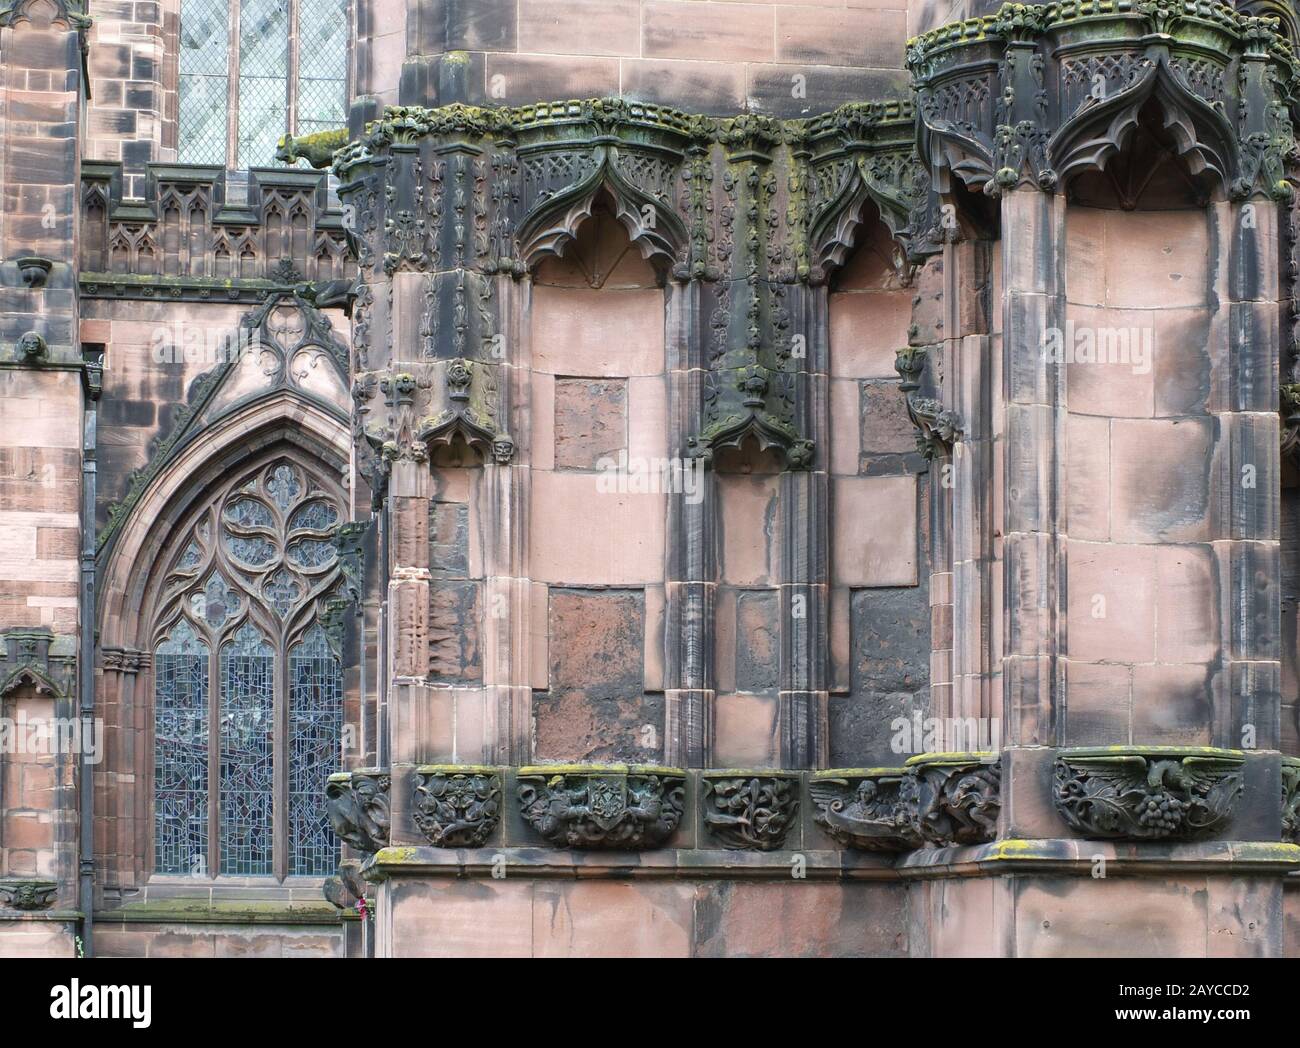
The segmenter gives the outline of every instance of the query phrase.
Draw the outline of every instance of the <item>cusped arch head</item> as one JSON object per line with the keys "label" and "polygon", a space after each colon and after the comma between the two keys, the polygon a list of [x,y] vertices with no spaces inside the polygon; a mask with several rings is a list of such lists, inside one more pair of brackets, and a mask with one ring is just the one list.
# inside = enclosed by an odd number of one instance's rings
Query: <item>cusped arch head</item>
{"label": "cusped arch head", "polygon": [[1104,170],[1107,164],[1131,143],[1145,112],[1157,111],[1163,129],[1174,152],[1184,161],[1193,176],[1211,181],[1226,197],[1231,191],[1238,168],[1232,127],[1221,106],[1215,106],[1188,88],[1170,66],[1168,55],[1156,51],[1144,58],[1124,88],[1098,101],[1091,98],[1054,133],[1047,147],[1050,164],[1062,186],[1083,173]]}
{"label": "cusped arch head", "polygon": [[145,649],[152,645],[150,611],[165,552],[174,536],[172,525],[188,519],[211,490],[231,474],[279,454],[296,455],[341,478],[349,471],[351,440],[346,420],[284,389],[239,411],[224,416],[178,450],[156,474],[100,556],[99,622],[101,646]]}
{"label": "cusped arch head", "polygon": [[869,176],[865,158],[859,158],[834,196],[813,220],[810,235],[811,281],[815,284],[827,283],[847,262],[858,245],[870,236],[875,222],[883,226],[898,249],[903,260],[911,259],[916,249],[914,221],[917,211],[925,206],[929,182],[919,164],[914,164],[916,171],[915,180],[908,183],[911,198],[891,194]]}
{"label": "cusped arch head", "polygon": [[516,240],[518,255],[531,270],[548,257],[562,257],[568,245],[575,239],[579,227],[594,213],[598,202],[603,196],[610,204],[610,209],[645,259],[660,270],[669,269],[685,252],[689,232],[669,199],[663,199],[639,187],[626,177],[617,161],[617,146],[595,147],[595,163],[583,178],[539,203],[521,222]]}

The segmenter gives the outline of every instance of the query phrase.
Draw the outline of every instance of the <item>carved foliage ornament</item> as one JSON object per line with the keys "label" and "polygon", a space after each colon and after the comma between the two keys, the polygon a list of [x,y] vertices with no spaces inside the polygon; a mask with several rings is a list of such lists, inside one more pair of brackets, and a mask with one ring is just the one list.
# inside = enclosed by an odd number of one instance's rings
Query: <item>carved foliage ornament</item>
{"label": "carved foliage ornament", "polygon": [[729,849],[768,851],[781,849],[798,812],[798,777],[767,772],[741,773],[706,773],[702,779],[701,810],[704,823],[710,834]]}
{"label": "carved foliage ornament", "polygon": [[662,846],[677,828],[683,813],[686,780],[681,769],[619,765],[610,766],[568,766],[521,768],[517,788],[522,817],[540,836],[556,847],[637,850]]}
{"label": "carved foliage ornament", "polygon": [[1191,840],[1217,835],[1230,824],[1234,805],[1243,788],[1244,755],[1237,751],[1207,748],[1149,747],[1063,750],[1056,759],[1054,797],[1057,810],[1072,829],[1089,838],[1140,840]]}
{"label": "carved foliage ornament", "polygon": [[480,847],[485,844],[499,823],[501,808],[501,780],[497,770],[491,767],[465,766],[425,766],[417,770],[414,787],[413,820],[433,846],[452,848]]}

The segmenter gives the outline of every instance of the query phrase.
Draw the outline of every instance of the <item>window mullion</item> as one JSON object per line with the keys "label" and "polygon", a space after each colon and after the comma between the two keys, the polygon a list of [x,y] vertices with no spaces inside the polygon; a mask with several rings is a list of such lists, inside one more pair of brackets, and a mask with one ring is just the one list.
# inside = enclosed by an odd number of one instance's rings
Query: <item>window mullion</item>
{"label": "window mullion", "polygon": [[227,169],[235,169],[239,167],[238,143],[239,139],[240,25],[240,0],[230,0],[230,32],[227,95],[228,114],[227,129]]}
{"label": "window mullion", "polygon": [[289,0],[289,39],[288,64],[286,82],[286,130],[289,135],[298,135],[297,108],[299,55],[299,0]]}

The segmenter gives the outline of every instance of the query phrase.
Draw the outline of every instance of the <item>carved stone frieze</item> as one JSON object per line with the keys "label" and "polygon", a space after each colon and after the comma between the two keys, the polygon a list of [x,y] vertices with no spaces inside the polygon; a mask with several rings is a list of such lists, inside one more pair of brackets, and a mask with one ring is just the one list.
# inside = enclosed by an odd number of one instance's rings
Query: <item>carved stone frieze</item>
{"label": "carved stone frieze", "polygon": [[701,815],[709,834],[729,849],[768,851],[781,849],[798,813],[799,785],[797,775],[758,771],[710,771],[701,776]]}
{"label": "carved stone frieze", "polygon": [[1242,790],[1244,755],[1239,751],[1202,748],[1116,746],[1065,750],[1058,754],[1055,766],[1054,800],[1058,812],[1074,830],[1089,838],[1141,840],[1192,840],[1221,834],[1230,823],[1235,803]]}
{"label": "carved stone frieze", "polygon": [[920,847],[924,842],[915,828],[911,810],[901,789],[910,772],[903,768],[883,768],[817,772],[809,779],[809,791],[815,807],[814,822],[833,839],[846,847],[865,851],[902,852]]}
{"label": "carved stone frieze", "polygon": [[330,776],[326,788],[326,800],[328,819],[335,834],[347,844],[365,854],[371,854],[388,845],[390,837],[390,794],[391,778],[388,772],[380,769],[360,769],[350,772],[336,773]]}
{"label": "carved stone frieze", "polygon": [[680,769],[645,766],[599,765],[525,767],[519,770],[517,792],[523,819],[542,837],[556,847],[637,850],[662,846],[676,829],[682,817],[685,800],[685,773]]}
{"label": "carved stone frieze", "polygon": [[1180,151],[1198,172],[1208,172],[1232,198],[1290,199],[1296,148],[1292,126],[1300,99],[1300,67],[1276,18],[1252,16],[1215,0],[1079,0],[1075,2],[1032,5],[1006,2],[996,13],[936,28],[909,42],[907,60],[917,97],[919,150],[929,169],[940,175],[939,192],[948,194],[955,181],[993,196],[1027,183],[1050,192],[1084,170],[1098,170],[1121,148],[1148,102],[1159,107]]}
{"label": "carved stone frieze", "polygon": [[433,846],[452,848],[482,847],[499,824],[501,809],[501,778],[496,768],[486,766],[442,765],[419,767],[416,772],[412,809],[414,822]]}

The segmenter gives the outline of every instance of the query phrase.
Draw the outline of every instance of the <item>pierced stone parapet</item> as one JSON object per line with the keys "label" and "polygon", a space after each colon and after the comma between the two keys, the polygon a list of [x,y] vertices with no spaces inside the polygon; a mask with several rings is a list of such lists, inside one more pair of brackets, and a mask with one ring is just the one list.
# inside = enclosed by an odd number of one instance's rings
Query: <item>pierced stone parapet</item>
{"label": "pierced stone parapet", "polygon": [[414,822],[429,841],[437,847],[466,848],[483,846],[499,824],[501,809],[501,779],[497,769],[489,766],[457,765],[431,765],[418,768],[414,780],[412,809]]}
{"label": "pierced stone parapet", "polygon": [[1140,840],[1192,840],[1218,835],[1231,823],[1234,805],[1244,786],[1242,751],[1202,747],[1114,747],[1064,749],[1056,758],[1054,797],[1056,808],[1071,828],[1089,838]]}
{"label": "pierced stone parapet", "polygon": [[636,850],[661,847],[679,826],[685,804],[685,773],[682,769],[651,766],[604,765],[570,765],[520,768],[517,792],[523,819],[541,836],[556,847]]}
{"label": "pierced stone parapet", "polygon": [[809,779],[809,791],[815,807],[814,822],[835,841],[847,847],[863,851],[900,852],[920,847],[923,841],[914,826],[911,810],[902,789],[910,774],[904,767],[830,770],[814,773]]}
{"label": "pierced stone parapet", "polygon": [[704,772],[701,776],[701,815],[707,831],[727,848],[737,850],[774,851],[783,847],[786,837],[797,816],[799,801],[799,778],[797,774],[769,771],[722,770]]}
{"label": "pierced stone parapet", "polygon": [[365,854],[371,854],[388,845],[390,838],[390,796],[391,776],[384,769],[359,769],[331,775],[326,786],[326,799],[328,818],[333,832],[347,844]]}

